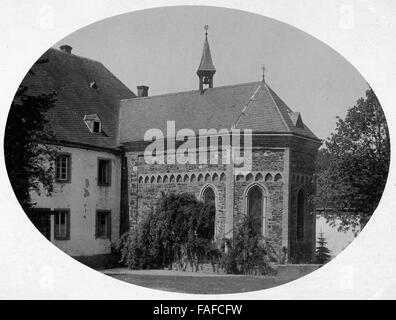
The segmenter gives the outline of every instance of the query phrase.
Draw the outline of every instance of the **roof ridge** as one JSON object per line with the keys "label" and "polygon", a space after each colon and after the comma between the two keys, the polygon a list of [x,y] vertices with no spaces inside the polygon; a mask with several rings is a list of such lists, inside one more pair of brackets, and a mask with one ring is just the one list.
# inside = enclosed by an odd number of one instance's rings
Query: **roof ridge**
{"label": "roof ridge", "polygon": [[250,97],[248,101],[241,107],[243,107],[236,120],[232,126],[231,129],[235,129],[238,124],[238,123],[240,120],[242,115],[246,115],[245,111],[246,111],[251,103],[256,97],[262,86],[262,82],[261,81],[255,89],[253,93]]}
{"label": "roof ridge", "polygon": [[271,91],[265,81],[264,82],[264,86],[267,90],[268,93],[271,98],[272,101],[276,107],[276,109],[282,120],[286,128],[289,132],[292,132],[291,128],[289,126],[284,118],[283,114],[282,113],[279,108],[279,106],[276,102],[273,96],[272,95]]}
{"label": "roof ridge", "polygon": [[[180,91],[171,93],[167,93],[142,97],[129,98],[125,99],[121,99],[121,101],[136,100],[140,100],[168,96],[183,94],[194,93],[200,93],[200,91],[198,90],[189,90],[187,91]],[[225,88],[239,87],[241,86],[248,85],[260,82],[261,81],[252,81],[250,82],[220,86],[205,89],[204,91],[211,90],[213,90]]]}
{"label": "roof ridge", "polygon": [[97,60],[83,56],[74,54],[75,53],[69,53],[63,52],[63,51],[53,47],[50,47],[47,51],[51,50],[57,53],[59,53],[66,56],[73,57],[80,59],[87,60],[87,61],[96,63],[104,66],[103,63]]}
{"label": "roof ridge", "polygon": [[[96,67],[100,67],[125,87],[124,89],[126,89],[131,92],[135,97],[137,95],[120,79],[109,69],[101,62],[100,61],[89,58],[71,53],[67,53],[53,47],[52,47],[47,50],[47,51],[51,51],[57,54],[59,54],[64,55],[60,58],[67,57],[71,57],[71,59],[79,59],[81,63],[87,62],[96,64]],[[129,98],[127,99],[131,99],[133,98]]]}
{"label": "roof ridge", "polygon": [[[297,129],[300,129],[304,131],[309,134],[313,135],[315,138],[320,140],[309,128],[304,122],[302,119],[302,116],[300,112],[294,111],[284,102],[274,90],[267,85],[267,87],[270,93],[271,97],[275,102],[276,106],[277,106],[279,111],[282,115],[282,119],[287,123],[285,117],[284,119],[283,114],[285,112],[287,117],[290,122],[290,125],[288,125],[289,131],[295,134]],[[295,125],[291,116],[291,114],[298,114],[301,119],[301,120],[303,127],[299,127]],[[280,106],[277,102],[276,104],[277,99],[282,105]],[[281,112],[281,108],[284,108],[284,112],[282,110]],[[276,99],[276,101],[274,98],[275,95]]]}

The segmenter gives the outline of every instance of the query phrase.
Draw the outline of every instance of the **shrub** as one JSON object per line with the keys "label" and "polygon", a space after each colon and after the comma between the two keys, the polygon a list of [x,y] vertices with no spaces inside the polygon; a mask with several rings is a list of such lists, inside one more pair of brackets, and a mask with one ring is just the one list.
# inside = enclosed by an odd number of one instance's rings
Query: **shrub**
{"label": "shrub", "polygon": [[311,243],[304,242],[300,242],[294,244],[291,251],[291,261],[293,264],[297,264],[312,263],[312,258],[311,251],[312,253]]}
{"label": "shrub", "polygon": [[233,243],[229,240],[225,240],[225,251],[222,262],[224,270],[228,273],[236,273],[248,275],[263,275],[276,272],[271,266],[271,262],[278,262],[278,256],[269,241],[265,239],[262,235],[257,233],[254,224],[254,219],[250,216],[244,216],[240,227],[239,227],[235,237]]}
{"label": "shrub", "polygon": [[123,235],[118,243],[115,247],[120,253],[120,260],[130,268],[135,269],[142,269],[170,267],[175,264],[184,271],[189,263],[192,266],[197,270],[200,263],[209,261],[211,262],[218,257],[219,253],[214,242],[214,211],[215,209],[213,204],[206,204],[196,199],[194,195],[186,193],[178,195],[174,194],[166,195],[162,195],[154,211],[149,214],[142,220],[129,232]]}
{"label": "shrub", "polygon": [[149,214],[142,220],[129,232],[123,235],[115,247],[120,256],[120,261],[132,269],[170,268],[175,264],[179,270],[186,270],[188,264],[197,272],[201,263],[211,263],[214,270],[219,267],[227,273],[252,275],[274,273],[271,262],[279,260],[278,256],[270,243],[263,237],[255,231],[253,218],[245,216],[233,241],[226,239],[217,244],[214,240],[214,227],[215,209],[213,204],[205,204],[197,199],[190,193],[163,195],[160,199],[154,211]]}

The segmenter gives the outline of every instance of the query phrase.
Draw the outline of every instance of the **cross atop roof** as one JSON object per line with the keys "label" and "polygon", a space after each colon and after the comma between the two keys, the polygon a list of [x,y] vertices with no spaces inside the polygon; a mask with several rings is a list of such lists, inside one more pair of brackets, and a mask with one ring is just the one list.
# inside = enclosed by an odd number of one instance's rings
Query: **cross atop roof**
{"label": "cross atop roof", "polygon": [[207,32],[209,28],[209,26],[207,25],[204,26],[205,34],[207,37],[208,32]]}

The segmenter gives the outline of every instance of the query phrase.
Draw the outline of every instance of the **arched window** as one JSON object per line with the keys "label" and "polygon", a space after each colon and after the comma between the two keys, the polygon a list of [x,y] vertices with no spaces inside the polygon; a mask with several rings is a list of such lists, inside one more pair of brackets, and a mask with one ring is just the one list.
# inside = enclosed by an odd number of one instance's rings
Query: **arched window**
{"label": "arched window", "polygon": [[208,216],[206,217],[208,220],[207,226],[206,230],[202,230],[208,238],[213,239],[215,238],[215,226],[216,204],[216,198],[214,189],[210,186],[206,186],[203,190],[202,194],[201,195],[201,199],[204,203],[208,205],[207,210]]}
{"label": "arched window", "polygon": [[265,235],[265,225],[264,221],[265,217],[266,199],[262,189],[258,186],[254,184],[248,191],[246,195],[246,204],[247,214],[251,220],[250,220],[255,231],[259,234],[263,236]]}
{"label": "arched window", "polygon": [[305,195],[303,190],[302,189],[298,192],[297,201],[297,239],[299,240],[303,240],[304,238],[304,225],[305,205]]}
{"label": "arched window", "polygon": [[202,199],[204,203],[215,203],[215,193],[212,187],[207,187],[204,191],[202,195]]}
{"label": "arched window", "polygon": [[163,179],[163,183],[168,183],[168,177],[166,174]]}

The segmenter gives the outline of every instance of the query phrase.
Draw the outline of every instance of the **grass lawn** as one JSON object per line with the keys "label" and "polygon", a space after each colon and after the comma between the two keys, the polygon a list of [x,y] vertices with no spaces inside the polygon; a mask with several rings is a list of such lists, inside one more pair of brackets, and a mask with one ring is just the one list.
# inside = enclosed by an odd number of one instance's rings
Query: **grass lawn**
{"label": "grass lawn", "polygon": [[214,294],[237,293],[260,290],[277,286],[296,279],[285,276],[265,277],[235,276],[220,275],[212,276],[214,275],[207,276],[201,275],[197,276],[189,275],[174,275],[142,274],[109,274],[108,275],[120,280],[133,284],[149,288],[168,291],[199,294]]}

